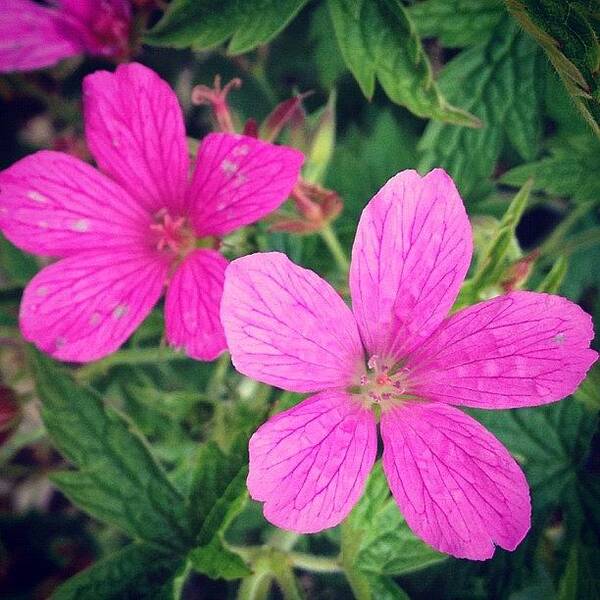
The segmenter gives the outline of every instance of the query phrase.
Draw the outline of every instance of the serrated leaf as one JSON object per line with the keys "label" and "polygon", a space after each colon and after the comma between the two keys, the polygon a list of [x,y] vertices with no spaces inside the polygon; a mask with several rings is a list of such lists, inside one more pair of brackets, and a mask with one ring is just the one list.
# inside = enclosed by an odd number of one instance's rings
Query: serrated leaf
{"label": "serrated leaf", "polygon": [[379,576],[394,576],[411,572],[445,560],[446,556],[437,552],[415,536],[407,525],[389,491],[389,487],[380,463],[378,462],[369,478],[363,497],[353,510],[342,526],[342,553],[350,551],[353,558],[354,567],[366,573]]}
{"label": "serrated leaf", "polygon": [[439,78],[440,87],[449,100],[464,107],[482,120],[482,129],[468,129],[435,122],[429,124],[420,143],[421,158],[419,165],[424,172],[440,165],[451,174],[462,193],[469,199],[482,196],[490,187],[489,179],[493,172],[501,151],[507,143],[512,144],[525,160],[535,158],[540,131],[542,97],[538,81],[543,74],[540,52],[533,42],[507,17],[500,22],[491,36],[477,45],[463,51],[446,65]]}
{"label": "serrated leaf", "polygon": [[237,579],[250,575],[252,572],[240,556],[227,549],[218,538],[214,538],[209,544],[196,548],[189,553],[188,557],[192,567],[196,571],[202,573],[213,579],[224,579],[228,580]]}
{"label": "serrated leaf", "polygon": [[93,599],[110,600],[157,600],[168,597],[164,594],[164,585],[175,573],[182,563],[181,557],[173,556],[145,543],[134,543],[98,562],[70,579],[56,589],[52,595],[52,600],[89,600]]}
{"label": "serrated leaf", "polygon": [[199,533],[197,540],[200,545],[209,544],[215,535],[225,530],[231,521],[242,509],[246,500],[247,454],[247,438],[244,445],[238,444],[235,450],[229,455],[225,455],[214,442],[209,442],[202,447],[197,457],[197,467],[191,489],[189,502],[190,510],[196,521]]}
{"label": "serrated leaf", "polygon": [[464,47],[478,43],[483,38],[487,37],[498,24],[505,13],[505,9],[501,0],[426,0],[410,6],[408,11],[422,37],[436,37],[444,47]]}
{"label": "serrated leaf", "polygon": [[144,38],[148,44],[181,48],[192,46],[197,49],[208,49],[216,46],[231,38],[228,49],[230,54],[241,54],[269,41],[279,33],[298,13],[308,0],[255,0],[251,2],[243,0],[174,0],[161,20]]}
{"label": "serrated leaf", "polygon": [[108,406],[90,389],[76,384],[65,370],[57,366],[49,359],[32,350],[31,354],[39,396],[42,400],[42,417],[51,439],[58,449],[76,466],[78,470],[55,473],[53,479],[67,497],[94,516],[122,529],[134,538],[158,543],[168,548],[180,549],[190,542],[191,532],[183,498],[172,485],[164,472],[152,455],[145,441],[124,416]]}
{"label": "serrated leaf", "polygon": [[520,185],[529,178],[534,178],[534,190],[544,192],[548,195],[571,198],[580,203],[588,201],[600,201],[600,180],[590,173],[600,173],[600,140],[588,135],[581,135],[561,140],[550,148],[550,154],[541,160],[518,166],[503,175],[499,182],[509,185]]}
{"label": "serrated leaf", "polygon": [[506,411],[469,411],[501,440],[515,456],[525,469],[532,492],[534,515],[540,517],[559,507],[563,507],[571,521],[578,522],[581,518],[582,509],[578,496],[584,484],[585,462],[591,439],[596,427],[596,421],[581,404],[570,398],[550,405]]}
{"label": "serrated leaf", "polygon": [[366,97],[373,97],[376,77],[392,102],[405,106],[415,114],[422,117],[437,119],[465,126],[474,127],[479,125],[478,120],[466,112],[449,104],[441,93],[433,78],[431,67],[416,31],[402,4],[397,0],[327,0],[335,33],[342,55]]}
{"label": "serrated leaf", "polygon": [[543,47],[552,63],[579,109],[596,134],[600,136],[600,56],[598,7],[596,0],[506,0],[508,9],[526,31]]}

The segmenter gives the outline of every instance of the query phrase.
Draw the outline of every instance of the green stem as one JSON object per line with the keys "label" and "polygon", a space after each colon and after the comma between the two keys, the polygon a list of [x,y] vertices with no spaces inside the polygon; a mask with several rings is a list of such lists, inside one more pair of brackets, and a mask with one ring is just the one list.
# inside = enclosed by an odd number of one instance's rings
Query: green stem
{"label": "green stem", "polygon": [[207,385],[206,391],[206,395],[210,397],[219,395],[221,389],[229,368],[230,360],[229,354],[225,351],[218,359],[214,366],[213,372]]}
{"label": "green stem", "polygon": [[290,552],[288,556],[295,568],[316,573],[335,573],[344,571],[338,559],[297,552]]}
{"label": "green stem", "polygon": [[88,364],[79,368],[75,373],[76,378],[80,380],[88,380],[103,375],[111,368],[115,366],[148,364],[164,362],[174,360],[186,360],[188,357],[184,354],[173,350],[169,348],[159,347],[151,348],[136,348],[121,350],[97,362]]}
{"label": "green stem", "polygon": [[345,274],[349,272],[349,261],[344,250],[341,245],[335,233],[329,224],[318,231],[327,246],[341,271]]}

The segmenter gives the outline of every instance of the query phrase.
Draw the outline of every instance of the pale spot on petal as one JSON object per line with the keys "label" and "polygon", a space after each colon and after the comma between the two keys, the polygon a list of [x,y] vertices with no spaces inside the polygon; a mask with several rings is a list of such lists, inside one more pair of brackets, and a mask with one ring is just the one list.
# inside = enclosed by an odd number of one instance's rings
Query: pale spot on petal
{"label": "pale spot on petal", "polygon": [[90,320],[90,324],[92,325],[96,325],[100,323],[101,317],[100,313],[96,312],[94,312],[91,317]]}
{"label": "pale spot on petal", "polygon": [[119,319],[126,315],[128,310],[128,306],[124,304],[118,304],[113,311],[113,316],[115,319]]}
{"label": "pale spot on petal", "polygon": [[43,195],[35,190],[32,190],[27,193],[27,197],[35,202],[40,203],[47,203],[48,199]]}
{"label": "pale spot on petal", "polygon": [[81,219],[74,222],[73,222],[71,226],[72,230],[80,232],[85,232],[89,230],[90,228],[90,223],[88,219]]}
{"label": "pale spot on petal", "polygon": [[47,295],[48,291],[48,290],[47,286],[41,286],[36,289],[36,295],[40,296],[44,296]]}

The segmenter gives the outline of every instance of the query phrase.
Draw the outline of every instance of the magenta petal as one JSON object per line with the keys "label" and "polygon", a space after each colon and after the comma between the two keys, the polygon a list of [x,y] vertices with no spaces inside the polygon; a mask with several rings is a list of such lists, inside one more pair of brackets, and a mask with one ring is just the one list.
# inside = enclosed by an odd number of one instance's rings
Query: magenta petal
{"label": "magenta petal", "polygon": [[353,249],[350,282],[353,308],[364,344],[370,355],[400,358],[419,345],[431,334],[446,316],[456,297],[469,265],[472,251],[471,230],[462,201],[450,177],[440,168],[423,177],[414,171],[404,171],[389,180],[365,208],[360,220]]}
{"label": "magenta petal", "polygon": [[428,399],[455,404],[490,409],[532,406],[556,401],[572,393],[578,386],[597,357],[597,353],[588,347],[594,335],[591,317],[577,305],[559,296],[520,291],[495,298],[464,309],[448,319],[439,329],[409,360],[407,365],[414,393]]}
{"label": "magenta petal", "polygon": [[358,331],[352,313],[332,287],[312,271],[297,266],[281,253],[258,253],[234,260],[227,269],[221,312],[221,319],[234,365],[238,371],[262,382],[296,392],[311,392],[333,387],[341,387],[353,383],[363,354]]}
{"label": "magenta petal", "polygon": [[11,242],[25,250],[39,255],[66,256],[82,250],[145,244],[150,218],[137,203],[125,190],[89,165],[78,159],[66,154],[50,151],[41,151],[22,159],[8,169],[0,173],[0,229]]}
{"label": "magenta petal", "polygon": [[156,260],[152,255],[120,250],[116,251],[90,251],[64,259],[44,269],[33,278],[25,289],[20,308],[20,325],[23,336],[43,351],[58,359],[73,362],[86,362],[98,359],[118,349],[149,313],[161,294],[167,272],[167,263]]}
{"label": "magenta petal", "polygon": [[1,0],[0,5],[0,72],[31,70],[52,65],[62,59],[82,52],[84,48],[82,42],[77,39],[71,27],[59,11],[41,5],[29,0]]}
{"label": "magenta petal", "polygon": [[361,495],[368,475],[374,463],[377,447],[376,425],[372,413],[364,409],[347,394],[332,390],[320,393],[305,400],[296,406],[273,417],[252,436],[249,447],[250,457],[248,488],[253,499],[265,502],[264,511],[265,518],[276,526],[301,533],[313,533],[338,524],[346,517]]}
{"label": "magenta petal", "polygon": [[173,213],[184,214],[189,160],[182,112],[176,96],[171,87],[149,68],[136,63],[119,66],[115,72],[98,71],[83,80],[86,136],[89,147],[101,169],[115,179],[143,206],[153,212],[167,207]]}
{"label": "magenta petal", "polygon": [[451,406],[440,404],[413,403],[382,413],[381,432],[384,445],[383,466],[393,494],[408,524],[415,533],[434,548],[457,557],[478,560],[490,558],[494,552],[494,544],[511,551],[521,542],[530,527],[531,507],[527,482],[520,468],[501,443],[475,420]]}
{"label": "magenta petal", "polygon": [[285,201],[297,181],[304,157],[299,151],[283,146],[278,146],[249,137],[235,134],[212,133],[203,139],[197,158],[197,164],[190,190],[190,203],[193,221],[198,235],[223,235],[241,227],[257,221],[277,208]]}
{"label": "magenta petal", "polygon": [[228,263],[226,259],[216,251],[207,249],[199,249],[188,255],[175,272],[170,282],[166,296],[165,310],[167,338],[172,346],[183,349],[189,357],[201,360],[213,360],[226,349],[226,342],[219,316],[219,311],[223,290],[224,274]]}

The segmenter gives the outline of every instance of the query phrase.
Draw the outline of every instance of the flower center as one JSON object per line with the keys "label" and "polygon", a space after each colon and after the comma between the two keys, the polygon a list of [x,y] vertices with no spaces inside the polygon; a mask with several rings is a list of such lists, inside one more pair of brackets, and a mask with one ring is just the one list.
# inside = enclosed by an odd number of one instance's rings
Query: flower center
{"label": "flower center", "polygon": [[126,57],[128,49],[128,40],[130,32],[130,23],[127,15],[123,14],[111,7],[110,3],[102,3],[94,16],[92,21],[89,25],[91,37],[92,51],[100,55],[107,56]]}
{"label": "flower center", "polygon": [[150,225],[150,229],[153,235],[153,245],[159,252],[167,252],[182,257],[188,254],[195,246],[195,235],[188,221],[185,217],[173,217],[164,207],[154,215],[154,222]]}
{"label": "flower center", "polygon": [[379,406],[383,411],[404,402],[416,399],[410,392],[409,371],[399,363],[392,364],[392,361],[383,359],[377,355],[373,355],[368,359],[366,372],[359,379],[359,385],[352,387],[350,392],[359,395],[363,404],[370,407],[374,405]]}

